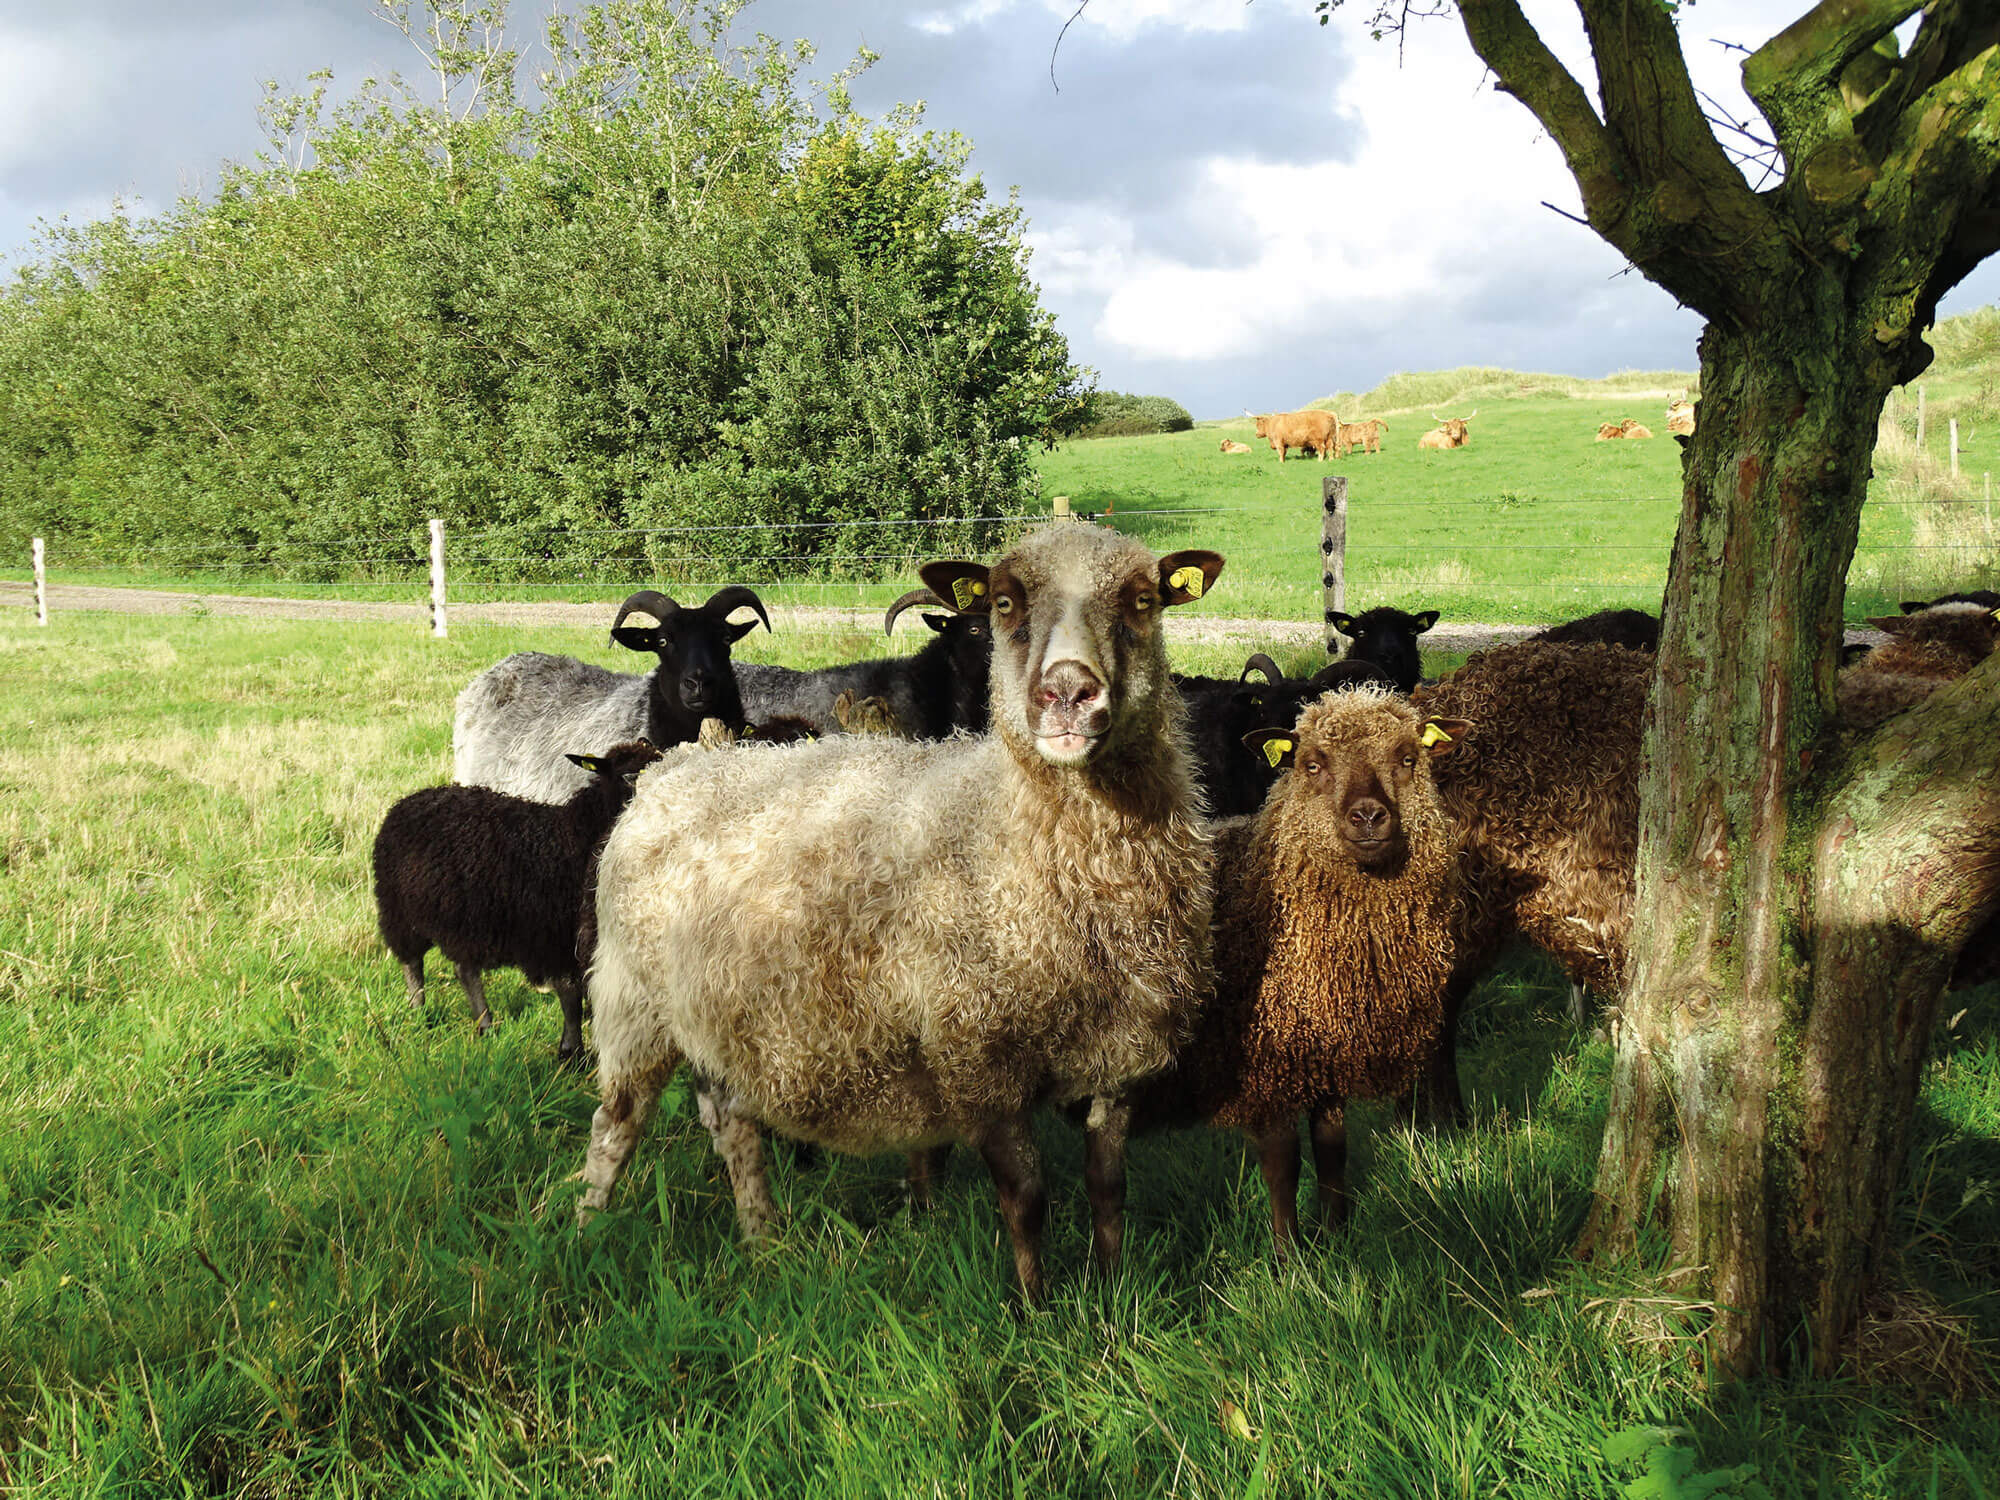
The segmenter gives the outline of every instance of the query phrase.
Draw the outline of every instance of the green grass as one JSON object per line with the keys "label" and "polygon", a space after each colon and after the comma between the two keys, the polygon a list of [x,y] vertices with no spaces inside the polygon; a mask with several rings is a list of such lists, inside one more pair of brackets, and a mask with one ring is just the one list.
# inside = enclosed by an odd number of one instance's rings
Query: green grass
{"label": "green grass", "polygon": [[[1259,1176],[1233,1136],[1189,1132],[1135,1145],[1129,1274],[1108,1287],[1090,1278],[1075,1132],[1049,1121],[1051,1306],[1024,1319],[1011,1310],[992,1191],[964,1159],[930,1217],[900,1212],[896,1162],[836,1160],[776,1172],[789,1223],[774,1250],[744,1254],[716,1162],[679,1098],[644,1144],[613,1211],[580,1237],[570,1218],[593,1099],[587,1080],[555,1071],[556,1006],[507,973],[489,986],[501,1028],[476,1040],[454,985],[435,982],[430,1015],[414,1016],[373,930],[367,852],[386,805],[447,772],[451,693],[502,652],[531,644],[614,662],[597,632],[462,630],[440,643],[408,628],[73,616],[42,630],[1,624],[0,877],[0,1482],[10,1494],[462,1495],[1613,1496],[1650,1461],[1709,1475],[1748,1463],[1774,1496],[2000,1495],[2000,1414],[1992,1404],[1854,1380],[1761,1382],[1718,1396],[1689,1358],[1701,1315],[1637,1272],[1617,1282],[1566,1260],[1594,1164],[1610,1054],[1562,1021],[1563,986],[1527,959],[1488,986],[1467,1018],[1476,1127],[1450,1139],[1410,1135],[1374,1106],[1357,1131],[1358,1216],[1349,1231],[1286,1267],[1270,1257]],[[1943,1300],[1986,1340],[2000,1335],[2000,998],[1987,991],[1938,1040],[1893,1233],[1897,1280]]]}

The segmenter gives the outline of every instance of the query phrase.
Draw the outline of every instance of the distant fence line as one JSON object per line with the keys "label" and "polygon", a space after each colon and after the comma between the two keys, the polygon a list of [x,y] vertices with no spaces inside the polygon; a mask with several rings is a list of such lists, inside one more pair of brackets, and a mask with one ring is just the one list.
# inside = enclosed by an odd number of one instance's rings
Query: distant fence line
{"label": "distant fence line", "polygon": [[[453,529],[433,518],[423,532],[380,533],[290,544],[263,558],[187,544],[135,548],[109,559],[49,551],[41,537],[31,539],[33,602],[40,625],[48,623],[48,569],[94,587],[158,587],[187,593],[190,584],[214,582],[213,592],[250,588],[427,602],[432,634],[446,635],[449,605],[484,597],[655,588],[697,594],[738,583],[835,602],[910,583],[916,563],[933,555],[942,528],[998,527],[1002,546],[1029,526],[1072,515],[1067,497],[1057,497],[1053,513],[869,522],[781,522],[566,531],[539,548],[516,528]],[[1385,560],[1365,581],[1374,602],[1435,603],[1438,597],[1509,597],[1542,602],[1550,617],[1602,607],[1608,599],[1656,608],[1671,542],[1482,539],[1475,528],[1454,522],[1451,540],[1369,537],[1356,547],[1350,525],[1350,486],[1366,486],[1362,473],[1322,476],[1319,532],[1259,553],[1254,542],[1229,549],[1264,569],[1259,581],[1290,577],[1289,589],[1318,591],[1323,616],[1346,609],[1354,557]],[[1966,585],[1969,572],[1990,573],[1997,564],[1991,500],[1946,501],[1914,494],[1870,497],[1869,508],[1915,506],[1952,515],[1951,527],[1914,523],[1911,541],[1865,543],[1857,549],[1849,586],[1859,573],[1880,594]],[[755,531],[773,536],[842,528],[910,538],[906,548],[822,552],[801,548],[741,555],[703,550],[700,537]],[[1232,513],[1230,506],[1111,508],[1073,514],[1073,520],[1171,531],[1184,521]],[[1457,554],[1480,554],[1482,564],[1496,552],[1535,559],[1570,553],[1580,561],[1575,576],[1558,576],[1538,564],[1532,577],[1476,576]],[[1506,494],[1395,501],[1396,507],[1495,515],[1515,513],[1524,498]],[[1679,507],[1679,497],[1569,497],[1569,505]],[[1655,553],[1659,570],[1590,569],[1588,559]],[[628,545],[612,555],[573,549],[614,538]],[[1319,551],[1308,575],[1306,547]]]}

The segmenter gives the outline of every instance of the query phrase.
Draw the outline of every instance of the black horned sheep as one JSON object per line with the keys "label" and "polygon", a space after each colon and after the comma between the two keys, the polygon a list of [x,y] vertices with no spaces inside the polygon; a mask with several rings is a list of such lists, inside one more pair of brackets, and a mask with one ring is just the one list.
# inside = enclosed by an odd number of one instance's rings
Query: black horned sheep
{"label": "black horned sheep", "polygon": [[884,620],[885,633],[892,633],[898,617],[912,606],[931,605],[937,610],[920,616],[936,636],[911,656],[871,659],[806,671],[759,663],[738,663],[735,670],[746,710],[756,720],[776,715],[799,716],[829,727],[834,721],[834,705],[841,694],[884,699],[901,733],[917,739],[942,739],[958,731],[985,733],[992,639],[985,596],[972,591],[984,574],[981,564],[957,561],[928,562],[920,572],[926,586],[903,595],[889,607]]}
{"label": "black horned sheep", "polygon": [[[643,738],[662,748],[696,741],[702,720],[713,717],[740,733],[746,722],[730,657],[731,646],[759,622],[770,628],[765,608],[753,590],[735,585],[717,591],[700,607],[684,608],[656,590],[635,592],[619,607],[611,632],[612,641],[631,650],[658,655],[658,666],[643,674],[616,673],[571,657],[529,651],[509,656],[481,673],[458,696],[453,724],[454,781],[559,804],[589,779],[567,761],[568,752]],[[636,611],[654,616],[654,627],[626,626],[626,618]],[[757,619],[734,624],[728,615],[746,607]]]}
{"label": "black horned sheep", "polygon": [[773,1225],[759,1126],[848,1153],[923,1152],[960,1140],[980,1151],[994,1178],[1023,1296],[1038,1298],[1044,1193],[1029,1118],[1035,1106],[1119,1091],[1171,1061],[1207,982],[1210,850],[1165,657],[1161,612],[1205,595],[1224,563],[1211,551],[1160,557],[1109,530],[1064,523],[1033,531],[972,581],[988,591],[995,631],[990,735],[934,741],[838,736],[808,745],[689,757],[648,775],[602,853],[597,904],[599,947],[590,978],[601,1095],[586,1159],[579,1220],[606,1204],[668,1078],[684,1057],[693,1066],[702,1115],[730,1172],[742,1232],[758,1238]]}
{"label": "black horned sheep", "polygon": [[489,968],[516,967],[533,983],[553,985],[564,1015],[558,1056],[566,1062],[581,1057],[582,968],[577,957],[580,910],[592,857],[631,798],[637,773],[662,757],[652,744],[619,743],[602,756],[574,755],[570,758],[590,779],[563,804],[550,805],[480,787],[446,786],[423,789],[399,800],[384,818],[372,851],[379,929],[388,948],[403,966],[412,1007],[424,1007],[424,956],[435,946],[454,964],[481,1034],[493,1025],[480,977]]}
{"label": "black horned sheep", "polygon": [[[1211,815],[1220,819],[1255,812],[1279,773],[1243,739],[1254,729],[1292,724],[1303,706],[1327,692],[1369,682],[1389,684],[1391,679],[1372,663],[1337,661],[1304,680],[1287,677],[1271,657],[1261,652],[1250,656],[1237,680],[1175,675],[1174,682],[1185,700],[1197,778],[1205,794]],[[1264,683],[1250,681],[1252,673],[1262,674]]]}

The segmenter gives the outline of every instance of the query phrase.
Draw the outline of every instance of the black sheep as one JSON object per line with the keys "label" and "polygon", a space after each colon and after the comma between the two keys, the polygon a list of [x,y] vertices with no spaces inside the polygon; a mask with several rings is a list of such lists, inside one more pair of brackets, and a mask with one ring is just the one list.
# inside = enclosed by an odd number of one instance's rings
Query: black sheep
{"label": "black sheep", "polygon": [[481,1034],[493,1026],[480,977],[488,968],[518,967],[531,983],[553,985],[563,1009],[563,1032],[557,1055],[566,1061],[580,1057],[583,971],[577,957],[579,915],[593,855],[632,796],[634,778],[661,752],[644,741],[618,744],[601,757],[570,755],[568,759],[592,774],[588,784],[562,804],[545,804],[480,787],[451,785],[420,790],[401,799],[388,811],[374,844],[373,866],[380,931],[388,948],[403,965],[412,1007],[424,1006],[424,957],[435,946],[454,964]]}
{"label": "black sheep", "polygon": [[1325,621],[1352,642],[1343,660],[1369,662],[1382,669],[1402,694],[1412,693],[1422,679],[1421,657],[1417,637],[1436,625],[1440,613],[1434,609],[1412,614],[1391,606],[1377,606],[1355,616],[1341,611],[1326,611]]}
{"label": "black sheep", "polygon": [[1606,609],[1538,632],[1527,639],[1567,644],[1611,644],[1646,652],[1657,651],[1661,621],[1654,615],[1635,609]]}
{"label": "black sheep", "polygon": [[795,715],[825,726],[833,722],[833,705],[842,693],[884,699],[902,733],[914,739],[943,739],[958,731],[981,734],[987,730],[992,639],[986,599],[971,592],[978,564],[945,561],[926,563],[921,572],[927,586],[902,595],[886,612],[884,633],[890,633],[898,616],[912,605],[934,605],[948,613],[926,613],[921,617],[937,636],[912,656],[871,659],[806,671],[765,664],[737,663],[735,669],[746,712],[754,719]]}

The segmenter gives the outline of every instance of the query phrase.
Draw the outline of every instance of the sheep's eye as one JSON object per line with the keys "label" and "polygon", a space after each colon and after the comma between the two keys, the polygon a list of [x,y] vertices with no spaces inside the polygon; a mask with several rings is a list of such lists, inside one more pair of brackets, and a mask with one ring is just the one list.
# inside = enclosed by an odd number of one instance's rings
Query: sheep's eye
{"label": "sheep's eye", "polygon": [[1003,594],[994,599],[993,609],[996,614],[1004,616],[1012,614],[1014,607],[1014,602],[1011,597]]}
{"label": "sheep's eye", "polygon": [[1413,754],[1404,756],[1401,763],[1406,767],[1414,767],[1417,763],[1417,757]]}
{"label": "sheep's eye", "polygon": [[1151,608],[1155,602],[1151,594],[1141,594],[1134,599],[1134,609],[1141,611],[1145,611]]}
{"label": "sheep's eye", "polygon": [[1321,764],[1314,762],[1308,762],[1304,768],[1305,772],[1310,776],[1316,776],[1320,774],[1322,769]]}

